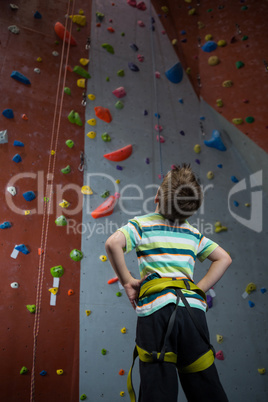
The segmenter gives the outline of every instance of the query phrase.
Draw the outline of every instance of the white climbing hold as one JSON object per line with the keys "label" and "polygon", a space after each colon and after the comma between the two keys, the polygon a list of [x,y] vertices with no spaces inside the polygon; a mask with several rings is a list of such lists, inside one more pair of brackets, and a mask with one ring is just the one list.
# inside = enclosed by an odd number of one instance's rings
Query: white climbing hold
{"label": "white climbing hold", "polygon": [[8,188],[7,186],[7,191],[13,196],[17,195],[16,194],[16,188],[13,186],[9,186]]}

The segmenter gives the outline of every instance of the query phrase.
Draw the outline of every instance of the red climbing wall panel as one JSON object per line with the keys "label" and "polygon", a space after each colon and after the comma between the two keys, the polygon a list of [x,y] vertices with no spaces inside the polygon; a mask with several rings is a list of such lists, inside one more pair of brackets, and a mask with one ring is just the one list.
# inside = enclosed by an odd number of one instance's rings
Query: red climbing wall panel
{"label": "red climbing wall panel", "polygon": [[[264,60],[268,63],[267,48],[267,31],[266,27],[268,15],[268,3],[262,0],[232,1],[219,1],[207,0],[195,1],[151,0],[159,15],[170,40],[177,39],[177,43],[174,47],[184,68],[190,67],[191,71],[189,78],[198,95],[230,121],[234,118],[242,118],[244,123],[236,127],[267,152],[268,150],[268,122],[266,108],[268,100],[268,68],[265,69]],[[200,37],[201,45],[206,44],[205,35],[212,34],[212,40],[216,42],[223,39],[228,43],[225,47],[219,47],[211,53],[204,52],[198,46],[198,37]],[[208,58],[212,55],[217,55],[221,62],[215,66],[208,65]],[[222,83],[227,80],[231,80],[234,85],[230,88],[223,88]],[[252,124],[244,122],[247,116],[253,116],[255,120]],[[223,107],[216,107],[216,99],[222,99]],[[235,63],[242,60],[244,67],[237,69]],[[198,87],[197,74],[200,75],[202,87]],[[162,6],[168,7],[168,13],[163,12]],[[202,29],[197,28],[200,21],[204,25]],[[190,9],[195,9],[195,14],[189,15]],[[247,35],[246,41],[241,39]],[[184,30],[187,34],[181,34]]]}
{"label": "red climbing wall panel", "polygon": [[[0,5],[0,83],[1,90],[0,109],[0,131],[8,130],[8,143],[0,144],[1,187],[0,222],[9,221],[13,227],[0,230],[1,270],[0,303],[1,307],[0,356],[0,400],[5,401],[30,401],[33,352],[33,336],[35,316],[27,310],[26,305],[36,303],[38,275],[41,266],[38,254],[42,233],[47,240],[44,267],[44,277],[41,295],[40,326],[37,342],[35,370],[35,400],[42,402],[63,400],[72,401],[79,399],[79,300],[80,264],[69,257],[71,250],[82,248],[80,235],[55,225],[55,220],[63,211],[58,205],[64,197],[71,205],[64,212],[65,217],[81,222],[81,189],[83,182],[83,174],[78,168],[84,144],[84,128],[69,122],[67,117],[71,110],[75,110],[84,122],[84,108],[81,103],[83,90],[77,86],[78,75],[67,70],[65,86],[71,88],[71,95],[64,94],[62,109],[56,108],[54,130],[53,123],[57,97],[58,81],[60,85],[58,100],[59,107],[62,93],[65,67],[79,65],[79,59],[89,57],[85,45],[90,32],[91,2],[75,0],[70,2],[70,14],[78,14],[80,7],[84,12],[88,23],[84,28],[74,23],[68,26],[77,42],[77,47],[71,47],[67,61],[67,44],[64,48],[62,70],[59,78],[62,53],[62,42],[54,33],[54,25],[58,21],[65,25],[65,15],[68,11],[68,1],[27,2],[16,0],[17,10],[11,10],[9,1],[1,0]],[[49,158],[51,163],[50,173],[55,159],[54,178],[47,183],[52,185],[51,212],[47,228],[42,229],[44,200]],[[56,306],[50,306],[50,291],[54,281],[49,268],[62,264],[65,272],[60,280],[59,291],[56,297]],[[15,260],[10,256],[16,244],[25,244],[30,251],[28,255],[20,253]],[[9,77],[14,70],[22,73],[32,82],[27,86]],[[23,197],[25,191],[35,191],[36,199],[28,203]],[[7,107],[14,111],[14,119],[8,119],[1,114]],[[17,194],[13,197],[5,190],[10,184],[15,186]],[[15,25],[21,30],[16,36],[7,29],[10,25]],[[13,147],[14,140],[24,142],[24,148]],[[12,161],[13,156],[18,153],[22,159],[19,164]],[[75,145],[69,149],[64,142],[71,138]],[[65,174],[60,171],[69,164],[72,172]],[[20,376],[21,366],[26,366],[29,372]],[[52,138],[52,149],[57,144],[56,155],[50,156]],[[11,289],[11,282],[19,282],[19,289]],[[36,11],[42,15],[41,19],[33,18]],[[74,289],[74,295],[68,296],[68,289]],[[64,373],[60,376],[55,372],[61,368]],[[38,374],[43,370],[47,371],[46,377]],[[34,72],[35,67],[40,69],[40,75]],[[25,210],[32,210],[31,214],[25,215]],[[29,120],[21,119],[24,113]],[[62,193],[62,188],[72,186]],[[52,51],[58,52],[58,56],[53,56]],[[36,61],[38,57],[42,58],[41,62]],[[74,215],[68,215],[74,209]]]}

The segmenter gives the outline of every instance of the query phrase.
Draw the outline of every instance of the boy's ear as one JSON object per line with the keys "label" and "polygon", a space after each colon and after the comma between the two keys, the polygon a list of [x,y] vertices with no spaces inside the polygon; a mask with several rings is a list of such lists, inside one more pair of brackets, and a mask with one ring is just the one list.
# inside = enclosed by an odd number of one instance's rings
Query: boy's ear
{"label": "boy's ear", "polygon": [[159,203],[159,188],[158,190],[155,197],[154,202],[155,204]]}

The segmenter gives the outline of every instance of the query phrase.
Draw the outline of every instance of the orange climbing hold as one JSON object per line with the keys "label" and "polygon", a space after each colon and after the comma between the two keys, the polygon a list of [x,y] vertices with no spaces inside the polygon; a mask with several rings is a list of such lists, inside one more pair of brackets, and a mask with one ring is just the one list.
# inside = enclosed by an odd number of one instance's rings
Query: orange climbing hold
{"label": "orange climbing hold", "polygon": [[73,46],[77,45],[77,43],[75,40],[65,28],[60,22],[57,22],[54,27],[55,31],[55,32],[60,39],[64,40],[64,34],[65,36],[65,42],[68,43],[69,43],[69,37],[70,39],[70,45],[74,45]]}
{"label": "orange climbing hold", "polygon": [[122,368],[119,372],[119,376],[120,374],[121,376],[125,374],[125,372]]}
{"label": "orange climbing hold", "polygon": [[110,33],[114,33],[115,31],[112,27],[108,27],[107,29]]}
{"label": "orange climbing hold", "polygon": [[71,289],[69,289],[68,292],[68,296],[70,296],[74,294],[74,291]]}
{"label": "orange climbing hold", "polygon": [[95,219],[111,215],[113,212],[114,207],[116,202],[116,197],[112,195],[111,195],[98,207],[91,213],[91,216]]}
{"label": "orange climbing hold", "polygon": [[22,119],[27,121],[28,119],[27,115],[26,114],[22,114]]}
{"label": "orange climbing hold", "polygon": [[132,145],[130,144],[126,146],[110,153],[103,155],[105,158],[111,161],[115,161],[117,162],[122,161],[128,158],[132,153]]}
{"label": "orange climbing hold", "polygon": [[100,107],[102,106],[96,106],[98,107],[94,107],[95,115],[100,119],[108,123],[110,123],[112,121],[112,117],[110,112],[108,108]]}

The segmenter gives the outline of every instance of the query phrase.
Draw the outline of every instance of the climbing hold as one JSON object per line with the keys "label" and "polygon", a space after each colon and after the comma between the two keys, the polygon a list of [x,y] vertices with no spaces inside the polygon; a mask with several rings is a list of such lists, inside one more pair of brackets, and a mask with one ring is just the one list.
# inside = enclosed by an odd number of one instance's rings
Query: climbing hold
{"label": "climbing hold", "polygon": [[22,116],[21,116],[23,120],[27,121],[28,119],[28,118],[26,114],[22,114]]}
{"label": "climbing hold", "polygon": [[118,70],[117,73],[118,76],[122,77],[126,74],[124,74],[124,70],[122,69],[120,70]]}
{"label": "climbing hold", "polygon": [[58,287],[53,287],[48,289],[50,293],[51,292],[54,296],[55,295],[58,293]]}
{"label": "climbing hold", "polygon": [[22,159],[20,155],[18,154],[17,154],[11,159],[16,163],[18,163],[22,161]]}
{"label": "climbing hold", "polygon": [[155,128],[156,131],[161,132],[163,129],[164,128],[160,125],[158,125],[156,124],[154,128]]}
{"label": "climbing hold", "polygon": [[36,311],[36,305],[26,305],[26,307],[31,314],[34,314]]}
{"label": "climbing hold", "polygon": [[114,33],[115,31],[113,27],[107,27],[107,31],[111,32],[109,33]]}
{"label": "climbing hold", "polygon": [[70,139],[68,139],[65,143],[69,148],[73,148],[74,144],[74,142]]}
{"label": "climbing hold", "polygon": [[206,26],[205,25],[203,22],[199,21],[197,22],[198,28],[198,29],[202,29]]}
{"label": "climbing hold", "polygon": [[104,14],[100,12],[96,12],[96,21],[101,22],[102,22],[105,16]]}
{"label": "climbing hold", "polygon": [[63,374],[63,370],[61,369],[57,369],[59,370],[56,370],[57,375],[62,375]]}
{"label": "climbing hold", "polygon": [[141,27],[145,27],[145,25],[143,21],[139,20],[138,19],[137,24]]}
{"label": "climbing hold", "polygon": [[224,360],[224,356],[222,351],[221,350],[217,352],[215,356],[218,360]]}
{"label": "climbing hold", "polygon": [[68,292],[68,296],[70,296],[74,294],[74,291],[71,289],[69,289]]}
{"label": "climbing hold", "polygon": [[161,75],[160,72],[156,71],[155,73],[155,77],[159,79]]}
{"label": "climbing hold", "polygon": [[42,19],[42,16],[40,12],[36,11],[34,15],[34,18],[37,19]]}
{"label": "climbing hold", "polygon": [[87,123],[92,126],[95,126],[96,124],[97,123],[95,118],[94,118],[87,120]]}
{"label": "climbing hold", "polygon": [[105,191],[101,196],[103,198],[107,198],[110,194],[110,192],[109,191]]}
{"label": "climbing hold", "polygon": [[94,139],[96,136],[96,132],[92,131],[90,131],[87,135],[90,139]]}
{"label": "climbing hold", "polygon": [[108,52],[112,54],[114,54],[114,49],[112,45],[111,47],[111,45],[107,43],[103,43],[101,46]]}
{"label": "climbing hold", "polygon": [[17,71],[13,71],[11,74],[11,78],[15,79],[17,81],[22,83],[26,85],[30,85],[31,83],[29,79],[25,76],[19,72]]}
{"label": "climbing hold", "polygon": [[56,226],[66,226],[67,224],[67,220],[65,216],[63,215],[60,216],[55,220]]}
{"label": "climbing hold", "polygon": [[53,150],[51,150],[51,155],[55,155],[56,152]]}
{"label": "climbing hold", "polygon": [[86,88],[86,79],[84,78],[80,79],[78,79],[77,82],[77,86],[80,88]]}
{"label": "climbing hold", "polygon": [[263,375],[264,374],[266,373],[266,369],[264,368],[259,368],[258,370],[259,374]]}
{"label": "climbing hold", "polygon": [[208,308],[212,308],[213,304],[213,298],[209,295],[207,295],[207,302]]}
{"label": "climbing hold", "polygon": [[10,119],[14,118],[14,114],[12,109],[4,109],[2,113],[3,115],[4,116],[9,119]]}
{"label": "climbing hold", "polygon": [[63,208],[67,208],[71,205],[70,204],[68,201],[64,200],[61,200],[63,201],[59,203],[59,207],[60,206]]}
{"label": "climbing hold", "polygon": [[60,55],[59,54],[57,51],[53,51],[52,54],[55,58],[56,57]]}
{"label": "climbing hold", "polygon": [[224,87],[229,88],[227,87],[232,87],[233,86],[233,82],[231,80],[227,80],[223,82],[222,85]]}
{"label": "climbing hold", "polygon": [[246,208],[247,207],[250,207],[252,205],[249,203],[245,203]]}
{"label": "climbing hold", "polygon": [[43,370],[39,373],[41,376],[45,376],[47,373],[47,371]]}
{"label": "climbing hold", "polygon": [[103,262],[107,261],[107,257],[104,255],[102,255],[98,258]]}
{"label": "climbing hold", "polygon": [[111,140],[111,138],[108,133],[103,133],[101,137],[104,142],[110,142]]}
{"label": "climbing hold", "polygon": [[244,65],[245,64],[241,61],[237,61],[235,64],[237,69],[239,69],[243,67]]}
{"label": "climbing hold", "polygon": [[117,110],[122,110],[124,107],[124,105],[122,101],[117,101],[115,104],[115,108],[119,109]]}
{"label": "climbing hold", "polygon": [[222,224],[218,221],[219,222],[215,222],[214,227],[215,225],[215,232],[218,233],[223,232],[221,231],[226,231],[228,230],[227,227],[220,225]]}
{"label": "climbing hold", "polygon": [[62,277],[64,273],[64,270],[62,266],[60,265],[56,266],[55,266],[50,269],[50,272],[53,277],[58,278]]}
{"label": "climbing hold", "polygon": [[249,283],[246,288],[245,292],[247,292],[247,294],[251,294],[252,292],[256,290],[256,286],[255,283]]}
{"label": "climbing hold", "polygon": [[13,144],[14,146],[23,147],[24,147],[24,143],[19,141],[15,140]]}
{"label": "climbing hold", "polygon": [[126,328],[124,326],[121,330],[121,333],[125,334],[126,332]]}
{"label": "climbing hold", "polygon": [[55,32],[58,37],[63,40],[65,39],[65,42],[68,43],[70,42],[70,45],[74,46],[78,44],[76,42],[75,40],[65,28],[64,25],[59,22],[57,22],[54,27]]}
{"label": "climbing hold", "polygon": [[210,170],[207,174],[207,178],[210,180],[214,178],[214,173],[211,171]]}
{"label": "climbing hold", "polygon": [[160,135],[159,137],[158,134],[156,138],[159,143],[160,140],[160,143],[164,143],[165,141],[164,137]]}
{"label": "climbing hold", "polygon": [[120,369],[118,374],[122,376],[126,373],[125,372],[123,369]]}
{"label": "climbing hold", "polygon": [[23,244],[19,244],[21,245],[17,245],[16,244],[15,249],[21,252],[26,255],[30,253],[30,252],[27,247]]}
{"label": "climbing hold", "polygon": [[121,390],[120,395],[122,398],[125,394],[125,392],[123,391],[122,392]]}
{"label": "climbing hold", "polygon": [[196,9],[195,8],[191,8],[188,12],[188,15],[194,15],[196,13]]}
{"label": "climbing hold", "polygon": [[262,294],[266,293],[267,289],[265,288],[261,288],[260,290]]}
{"label": "climbing hold", "polygon": [[131,71],[138,72],[139,71],[139,67],[133,63],[131,61],[130,63],[129,61],[128,66]]}
{"label": "climbing hold", "polygon": [[86,185],[82,187],[81,190],[82,194],[88,195],[92,195],[93,193],[92,189],[88,186],[87,187]]}
{"label": "climbing hold", "polygon": [[169,81],[176,84],[181,82],[183,77],[183,70],[182,66],[180,62],[179,62],[165,72],[165,74]]}
{"label": "climbing hold", "polygon": [[191,69],[192,68],[188,67],[186,69],[186,74],[189,74],[187,75],[191,74]]}
{"label": "climbing hold", "polygon": [[201,151],[201,146],[198,144],[197,143],[194,147],[194,152],[196,153],[200,153]]}
{"label": "climbing hold", "polygon": [[61,171],[63,174],[67,174],[70,173],[71,169],[70,165],[67,165],[65,168],[61,169]]}
{"label": "climbing hold", "polygon": [[82,66],[87,66],[89,62],[89,59],[84,58],[80,58],[79,63],[80,61],[80,64],[84,65]]}
{"label": "climbing hold", "polygon": [[80,75],[84,78],[88,79],[91,78],[90,74],[83,68],[80,66],[76,65],[73,69],[73,73],[74,72]]}
{"label": "climbing hold", "polygon": [[218,107],[222,107],[223,106],[223,102],[222,99],[218,99],[216,100],[216,104]]}
{"label": "climbing hold", "polygon": [[91,310],[85,310],[86,315],[89,316],[91,314]]}
{"label": "climbing hold", "polygon": [[91,213],[91,216],[95,219],[111,215],[113,212],[114,207],[116,202],[116,200],[115,196],[111,195]]}
{"label": "climbing hold", "polygon": [[16,25],[12,25],[8,27],[8,30],[14,34],[19,34],[20,30],[19,27],[16,26]]}
{"label": "climbing hold", "polygon": [[102,355],[106,355],[107,351],[106,349],[102,349],[101,351]]}
{"label": "climbing hold", "polygon": [[117,98],[121,98],[127,95],[126,94],[124,87],[119,87],[113,91],[112,92]]}
{"label": "climbing hold", "polygon": [[211,66],[214,66],[219,64],[220,62],[219,58],[216,56],[210,56],[208,60],[208,64]]}
{"label": "climbing hold", "polygon": [[121,292],[117,292],[116,295],[117,297],[121,297],[122,295],[122,293]]}
{"label": "climbing hold", "polygon": [[84,15],[70,15],[69,17],[71,18],[73,22],[81,26],[85,26],[86,24],[86,16]]}
{"label": "climbing hold", "polygon": [[247,40],[249,38],[247,37],[249,36],[245,35],[240,39],[243,41]]}
{"label": "climbing hold", "polygon": [[206,139],[204,142],[204,144],[209,147],[215,148],[220,151],[226,151],[226,148],[222,141],[220,132],[217,130],[213,130],[212,133],[211,139],[207,141]]}
{"label": "climbing hold", "polygon": [[231,176],[231,180],[235,183],[238,183],[239,181],[235,176]]}
{"label": "climbing hold", "polygon": [[78,113],[76,111],[74,117],[75,121],[75,125],[76,124],[79,126],[83,126],[82,120],[81,119]]}
{"label": "climbing hold", "polygon": [[135,51],[138,51],[139,50],[136,44],[132,43],[131,45],[130,43],[130,48]]}
{"label": "climbing hold", "polygon": [[38,68],[34,68],[34,72],[38,74],[42,73],[40,72],[42,71]]}
{"label": "climbing hold", "polygon": [[217,43],[217,44],[219,47],[223,47],[227,45],[227,42],[224,40],[219,40]]}
{"label": "climbing hold", "polygon": [[96,106],[98,107],[94,107],[95,115],[100,119],[108,123],[110,123],[112,121],[112,117],[110,112],[108,108],[100,107],[102,106]]}
{"label": "climbing hold", "polygon": [[94,94],[88,94],[88,98],[91,100],[95,100],[95,98],[96,98]]}
{"label": "climbing hold", "polygon": [[7,222],[2,222],[4,223],[0,224],[0,229],[6,229],[11,227],[12,226],[10,222],[9,221],[5,221]]}
{"label": "climbing hold", "polygon": [[16,289],[20,286],[19,285],[17,282],[14,282],[10,284],[11,288]]}
{"label": "climbing hold", "polygon": [[255,305],[255,303],[249,300],[248,303],[250,308],[253,308]]}
{"label": "climbing hold", "polygon": [[205,40],[208,41],[212,40],[213,38],[214,37],[210,34],[208,34],[205,36]]}
{"label": "climbing hold", "polygon": [[86,394],[82,394],[80,397],[80,400],[84,400],[87,399],[87,395]]}
{"label": "climbing hold", "polygon": [[70,253],[70,256],[72,260],[77,262],[82,260],[83,256],[83,255],[82,251],[81,251],[77,249],[73,249]]}
{"label": "climbing hold", "polygon": [[234,206],[238,207],[239,205],[240,204],[236,201],[233,201]]}
{"label": "climbing hold", "polygon": [[130,144],[126,146],[117,150],[104,155],[103,156],[107,159],[111,161],[115,161],[117,162],[122,161],[128,158],[132,153],[132,145]]}
{"label": "climbing hold", "polygon": [[138,53],[137,58],[140,62],[143,62],[144,60],[144,56],[139,54]]}
{"label": "climbing hold", "polygon": [[0,144],[8,143],[8,135],[7,130],[4,130],[0,131]]}
{"label": "climbing hold", "polygon": [[35,199],[36,197],[35,193],[33,191],[29,191],[24,193],[23,192],[23,196],[26,201],[31,201]]}
{"label": "climbing hold", "polygon": [[28,371],[28,369],[24,366],[23,366],[20,371],[21,376],[22,375],[27,373]]}
{"label": "climbing hold", "polygon": [[182,98],[180,98],[179,101],[182,105],[184,102]]}
{"label": "climbing hold", "polygon": [[221,344],[223,341],[223,336],[222,335],[218,335],[217,333],[216,338],[218,343]]}
{"label": "climbing hold", "polygon": [[17,195],[16,194],[16,188],[13,186],[9,186],[8,188],[7,186],[7,191],[13,196]]}
{"label": "climbing hold", "polygon": [[118,179],[114,182],[117,184],[121,183],[120,182],[120,180]]}
{"label": "climbing hold", "polygon": [[248,123],[253,123],[255,121],[254,117],[250,116],[246,117],[245,121]]}
{"label": "climbing hold", "polygon": [[217,47],[218,46],[216,42],[212,41],[209,41],[205,43],[201,48],[204,52],[210,52],[214,51]]}

